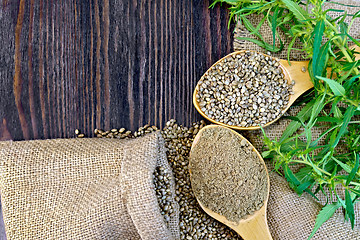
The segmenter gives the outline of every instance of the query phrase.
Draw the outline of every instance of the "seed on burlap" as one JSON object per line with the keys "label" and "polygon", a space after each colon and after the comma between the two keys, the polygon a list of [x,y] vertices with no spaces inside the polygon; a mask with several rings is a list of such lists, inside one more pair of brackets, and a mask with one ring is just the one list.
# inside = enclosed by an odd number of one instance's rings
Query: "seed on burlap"
{"label": "seed on burlap", "polygon": [[[233,125],[246,127],[263,125],[275,119],[280,116],[287,105],[289,100],[289,95],[292,85],[288,83],[280,66],[279,59],[269,57],[259,53],[247,51],[229,56],[210,69],[200,80],[197,86],[197,95],[195,96],[202,112],[210,118],[222,123],[229,125]],[[274,97],[279,95],[279,98]]]}
{"label": "seed on burlap", "polygon": [[[167,150],[166,155],[173,172],[175,180],[176,195],[175,200],[179,203],[180,207],[179,215],[180,219],[179,225],[180,229],[180,240],[189,239],[230,240],[241,240],[240,236],[230,228],[212,218],[203,211],[199,205],[193,193],[191,186],[188,168],[189,160],[189,154],[192,144],[194,138],[200,129],[206,125],[204,121],[194,123],[188,128],[177,124],[176,120],[172,119],[166,123],[164,128],[161,132],[165,142],[165,146]],[[175,210],[170,204],[171,200],[165,196],[168,191],[168,184],[163,181],[164,174],[157,168],[154,173],[154,183],[157,189],[156,194],[158,200],[161,213],[164,217],[165,222],[169,220],[168,216],[172,214],[171,212]],[[148,134],[148,133],[159,129],[155,126],[144,127],[136,132],[138,137]],[[128,138],[133,137],[135,132],[131,132],[125,137],[125,132],[127,132],[125,128],[119,128],[119,134],[114,136],[115,138]],[[97,134],[104,132],[98,130]],[[99,137],[105,137],[101,133]]]}

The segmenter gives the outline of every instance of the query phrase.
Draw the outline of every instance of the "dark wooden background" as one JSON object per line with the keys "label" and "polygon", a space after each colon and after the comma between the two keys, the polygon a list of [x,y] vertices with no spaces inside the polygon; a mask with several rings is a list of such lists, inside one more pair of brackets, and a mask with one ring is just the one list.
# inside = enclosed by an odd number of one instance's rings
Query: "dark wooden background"
{"label": "dark wooden background", "polygon": [[79,129],[88,136],[92,136],[95,128],[109,129],[123,127],[133,130],[148,123],[161,127],[171,118],[177,119],[179,123],[186,125],[201,118],[192,105],[192,93],[197,81],[212,63],[232,51],[232,34],[227,28],[228,18],[227,9],[218,6],[208,10],[209,0],[136,0],[94,0],[88,1],[66,0],[0,0],[0,140],[12,140],[74,137],[74,130]]}
{"label": "dark wooden background", "polygon": [[[88,1],[70,0],[0,0],[0,140],[15,140],[75,137],[74,130],[79,129],[88,136],[92,136],[95,128],[109,129],[123,127],[133,130],[148,123],[161,127],[171,118],[177,119],[179,123],[186,125],[201,118],[192,105],[192,92],[198,79],[215,61],[232,51],[232,33],[227,29],[228,17],[227,10],[218,6],[208,10],[209,0],[92,0]],[[0,213],[0,239],[5,239],[2,218]]]}

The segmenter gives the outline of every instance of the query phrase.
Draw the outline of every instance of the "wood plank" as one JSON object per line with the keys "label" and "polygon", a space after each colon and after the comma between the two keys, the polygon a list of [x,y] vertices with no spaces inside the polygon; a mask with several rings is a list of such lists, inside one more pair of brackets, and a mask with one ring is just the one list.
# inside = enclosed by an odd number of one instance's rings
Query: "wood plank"
{"label": "wood plank", "polygon": [[200,118],[191,103],[191,94],[196,82],[211,64],[231,51],[231,34],[227,27],[228,14],[224,8],[208,9],[209,1],[156,0],[157,1],[93,0],[88,2],[76,0],[46,1],[41,0],[21,1],[10,0],[0,3],[0,39],[5,47],[0,50],[0,89],[1,93],[0,106],[0,140],[10,139],[19,140],[26,139],[74,137],[74,129],[81,129],[87,136],[91,136],[94,128],[108,128],[124,127],[134,130],[147,123],[161,127],[171,118],[175,118],[181,123],[187,125]]}

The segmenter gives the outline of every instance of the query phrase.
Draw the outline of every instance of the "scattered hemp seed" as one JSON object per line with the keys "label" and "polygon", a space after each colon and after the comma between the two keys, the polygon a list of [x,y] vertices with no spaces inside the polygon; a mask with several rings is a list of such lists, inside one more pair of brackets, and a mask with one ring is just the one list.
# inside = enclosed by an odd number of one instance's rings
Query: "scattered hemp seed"
{"label": "scattered hemp seed", "polygon": [[84,138],[86,136],[84,134],[80,134],[76,136],[79,138]]}
{"label": "scattered hemp seed", "polygon": [[[206,125],[204,121],[194,123],[189,127],[185,127],[176,123],[176,120],[172,119],[166,123],[161,133],[165,141],[167,159],[172,169],[175,182],[175,199],[179,204],[179,216],[180,240],[195,240],[199,239],[218,240],[241,240],[242,238],[234,231],[225,225],[214,219],[205,213],[199,205],[192,190],[190,180],[190,175],[188,170],[189,158],[189,154],[193,140],[200,129]],[[157,198],[159,203],[160,211],[166,222],[176,209],[171,206],[170,200],[167,195],[169,187],[168,183],[164,180],[164,176],[169,176],[161,168],[156,168],[153,174]],[[105,137],[118,138],[134,138],[136,132],[137,137],[143,136],[159,129],[155,126],[145,125],[144,127],[140,127],[137,131],[131,132],[125,135],[128,131],[124,128],[118,129],[118,133],[114,133],[109,135],[111,131],[106,131],[99,129],[93,130],[96,136],[101,138]]]}

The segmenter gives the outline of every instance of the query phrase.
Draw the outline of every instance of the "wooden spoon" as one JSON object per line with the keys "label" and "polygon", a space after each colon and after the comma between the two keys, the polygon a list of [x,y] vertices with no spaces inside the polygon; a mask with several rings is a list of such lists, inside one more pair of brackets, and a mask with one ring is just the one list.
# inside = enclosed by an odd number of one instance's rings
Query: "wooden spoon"
{"label": "wooden spoon", "polygon": [[[225,217],[211,210],[205,206],[197,199],[199,204],[204,211],[209,215],[219,221],[223,223],[234,230],[245,240],[272,240],[272,238],[268,227],[266,215],[266,211],[269,193],[270,187],[269,177],[267,169],[262,157],[249,141],[248,141],[240,134],[233,130],[229,129],[233,133],[237,135],[242,139],[245,139],[247,143],[251,146],[253,150],[257,155],[259,159],[264,166],[267,179],[267,194],[265,198],[263,206],[257,211],[256,211],[251,215],[246,216],[246,218],[242,219],[238,223],[230,221]],[[204,131],[209,128],[223,128],[222,126],[214,125],[208,125],[200,130],[193,142],[192,147],[190,153],[190,162],[191,160],[191,154],[193,151],[194,147],[198,142],[203,132]],[[190,173],[190,180],[193,172],[189,169]],[[213,173],[216,174],[216,172]]]}
{"label": "wooden spoon", "polygon": [[[289,84],[294,80],[295,84],[292,89],[294,93],[290,97],[288,103],[283,112],[285,113],[294,102],[299,97],[305,92],[313,87],[308,71],[308,67],[309,61],[290,61],[291,66],[287,60],[280,59],[280,67],[285,77]],[[198,112],[205,118],[210,121],[217,124],[238,130],[253,130],[260,129],[260,126],[255,126],[245,127],[232,125],[228,125],[210,118],[202,111],[196,98],[197,93],[200,86],[198,84],[195,89],[193,95],[193,103]],[[218,64],[223,61],[227,58],[233,55],[236,55],[243,52],[250,52],[247,50],[234,52],[224,57],[219,60],[209,68],[201,78],[202,80],[206,74],[210,71],[212,67]],[[269,122],[261,127],[265,127],[277,121],[282,115],[281,113],[277,118]],[[355,51],[360,53],[360,48],[357,46],[355,46]],[[275,58],[265,54],[257,52],[258,53],[273,59]],[[356,60],[360,60],[360,56],[356,56]],[[249,51],[254,53],[255,51]]]}

